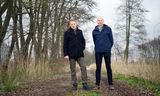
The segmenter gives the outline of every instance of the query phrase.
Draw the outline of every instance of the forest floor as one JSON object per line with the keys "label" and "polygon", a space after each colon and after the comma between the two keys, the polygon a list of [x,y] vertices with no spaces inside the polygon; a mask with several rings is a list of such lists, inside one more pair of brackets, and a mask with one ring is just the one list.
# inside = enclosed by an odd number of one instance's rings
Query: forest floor
{"label": "forest floor", "polygon": [[[81,83],[79,83],[79,87],[77,93],[73,95],[72,92],[71,87],[71,83],[70,74],[69,70],[66,72],[61,72],[58,74],[53,77],[55,78],[44,80],[38,80],[29,82],[23,85],[24,86],[15,91],[11,92],[0,92],[0,96],[155,96],[153,93],[146,90],[145,92],[143,89],[143,91],[137,88],[133,88],[126,84],[126,82],[122,81],[120,81],[114,80],[114,85],[115,89],[113,90],[109,90],[107,82],[107,77],[103,76],[102,75],[101,86],[100,90],[91,90],[89,95],[88,92],[83,90],[81,87],[82,87]],[[92,86],[94,86],[94,81],[95,79],[94,70],[89,68],[88,69],[89,85]],[[80,82],[80,70],[77,70],[77,75]],[[98,93],[96,94],[91,94],[93,93]]]}

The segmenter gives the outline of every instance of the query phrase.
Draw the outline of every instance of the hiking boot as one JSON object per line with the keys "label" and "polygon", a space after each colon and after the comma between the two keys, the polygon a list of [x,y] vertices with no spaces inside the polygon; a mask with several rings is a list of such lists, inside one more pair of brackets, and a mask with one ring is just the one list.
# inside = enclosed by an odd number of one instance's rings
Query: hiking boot
{"label": "hiking boot", "polygon": [[113,85],[109,85],[109,89],[112,90],[114,90],[114,86]]}
{"label": "hiking boot", "polygon": [[74,85],[73,83],[72,90],[73,91],[77,91],[78,86],[76,82]]}
{"label": "hiking boot", "polygon": [[96,86],[92,89],[97,90],[101,89],[100,88],[100,86],[98,85],[94,85]]}
{"label": "hiking boot", "polygon": [[87,91],[91,90],[91,86],[90,88],[87,83],[83,83],[83,89]]}

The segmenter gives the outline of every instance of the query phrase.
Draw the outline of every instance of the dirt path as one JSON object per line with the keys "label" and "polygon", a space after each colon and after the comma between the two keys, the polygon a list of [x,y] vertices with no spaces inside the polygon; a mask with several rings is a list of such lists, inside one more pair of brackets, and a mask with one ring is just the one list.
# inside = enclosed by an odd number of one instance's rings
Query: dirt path
{"label": "dirt path", "polygon": [[[21,89],[16,91],[17,92],[3,93],[1,91],[0,96],[73,96],[68,94],[72,93],[71,92],[70,76],[70,72],[66,72],[58,75],[53,79],[34,81],[27,84]],[[100,92],[101,96],[155,96],[150,92],[142,92],[142,91],[137,89],[131,88],[123,82],[119,81],[114,81],[115,90],[109,90],[108,88],[107,81],[105,77],[102,77],[101,88]],[[95,78],[94,75],[94,71],[90,70],[88,70],[89,81],[93,83],[94,83]],[[88,95],[84,95],[79,94],[75,96],[86,96]],[[83,94],[83,91],[79,91],[82,92]],[[77,73],[80,74],[80,73],[81,72]],[[83,89],[78,89],[81,90]]]}

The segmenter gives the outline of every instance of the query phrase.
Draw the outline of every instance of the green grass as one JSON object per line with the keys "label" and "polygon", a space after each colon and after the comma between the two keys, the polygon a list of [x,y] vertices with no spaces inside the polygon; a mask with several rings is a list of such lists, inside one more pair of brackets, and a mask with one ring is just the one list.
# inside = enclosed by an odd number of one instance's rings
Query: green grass
{"label": "green grass", "polygon": [[4,82],[6,83],[0,85],[0,90],[6,92],[10,92],[15,90],[20,87],[20,82],[6,81],[8,82]]}
{"label": "green grass", "polygon": [[2,70],[1,75],[1,76],[3,83],[0,84],[0,91],[6,92],[10,92],[15,90],[19,88],[21,84],[20,82],[21,81],[17,79],[21,79],[20,78],[22,75],[22,70],[21,70],[17,68],[17,69],[12,72],[11,73],[9,76],[9,72],[6,70]]}
{"label": "green grass", "polygon": [[139,88],[143,90],[149,90],[155,93],[157,95],[155,96],[160,96],[160,84],[157,84],[148,80],[142,79],[144,78],[139,78],[131,76],[127,76],[122,74],[114,74],[115,79],[114,77],[115,80],[119,80],[127,82],[127,84],[131,86],[132,87]]}

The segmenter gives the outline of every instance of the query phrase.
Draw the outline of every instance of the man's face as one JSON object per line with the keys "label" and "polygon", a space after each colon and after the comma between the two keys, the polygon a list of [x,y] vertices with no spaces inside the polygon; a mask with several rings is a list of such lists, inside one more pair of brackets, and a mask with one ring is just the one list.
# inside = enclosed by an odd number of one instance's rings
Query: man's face
{"label": "man's face", "polygon": [[103,26],[104,20],[102,17],[99,17],[97,20],[98,27],[99,26]]}
{"label": "man's face", "polygon": [[69,24],[71,28],[75,30],[77,28],[77,24],[76,21],[70,21]]}

